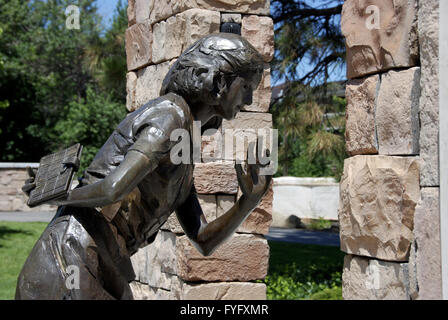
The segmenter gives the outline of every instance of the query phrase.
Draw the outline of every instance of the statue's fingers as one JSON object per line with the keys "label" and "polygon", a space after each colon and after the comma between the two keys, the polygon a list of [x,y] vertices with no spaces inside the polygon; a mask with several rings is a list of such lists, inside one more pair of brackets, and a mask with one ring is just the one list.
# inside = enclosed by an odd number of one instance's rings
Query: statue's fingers
{"label": "statue's fingers", "polygon": [[249,184],[250,184],[248,175],[244,170],[241,164],[236,164],[235,167],[236,173],[237,171],[237,176],[238,182],[241,188],[243,193],[246,194],[249,192]]}
{"label": "statue's fingers", "polygon": [[259,181],[259,168],[257,164],[252,164],[254,165],[249,164],[248,166],[248,170],[251,177],[252,181],[254,185],[257,185]]}
{"label": "statue's fingers", "polygon": [[29,177],[35,178],[36,174],[32,168],[28,166],[26,168],[27,174],[28,172]]}
{"label": "statue's fingers", "polygon": [[22,191],[27,194],[29,194],[31,190],[35,188],[36,187],[35,183],[27,183],[22,187]]}

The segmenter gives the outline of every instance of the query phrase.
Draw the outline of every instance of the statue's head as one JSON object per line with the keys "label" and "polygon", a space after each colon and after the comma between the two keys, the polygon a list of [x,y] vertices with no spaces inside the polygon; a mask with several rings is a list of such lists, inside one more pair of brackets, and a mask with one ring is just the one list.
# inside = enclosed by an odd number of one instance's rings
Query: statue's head
{"label": "statue's head", "polygon": [[242,106],[252,104],[252,95],[261,80],[264,65],[262,57],[248,41],[239,35],[228,33],[220,33],[207,36],[199,40],[182,54],[171,68],[164,80],[161,91],[161,95],[173,92],[183,97],[192,108],[213,108],[217,118],[233,119]]}

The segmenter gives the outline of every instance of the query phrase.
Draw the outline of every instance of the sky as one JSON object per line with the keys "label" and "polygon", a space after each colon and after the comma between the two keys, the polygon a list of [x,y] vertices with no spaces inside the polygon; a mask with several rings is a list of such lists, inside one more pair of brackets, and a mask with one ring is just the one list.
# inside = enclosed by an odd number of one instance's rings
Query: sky
{"label": "sky", "polygon": [[[109,25],[111,20],[113,16],[114,11],[119,0],[97,0],[97,3],[98,11],[101,15],[106,25]],[[126,3],[128,1],[126,0],[122,0],[122,2]]]}

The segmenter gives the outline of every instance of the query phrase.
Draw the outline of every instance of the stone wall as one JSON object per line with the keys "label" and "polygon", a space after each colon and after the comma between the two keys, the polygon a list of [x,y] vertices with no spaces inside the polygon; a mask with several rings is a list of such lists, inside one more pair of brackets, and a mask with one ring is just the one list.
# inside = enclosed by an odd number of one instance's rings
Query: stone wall
{"label": "stone wall", "polygon": [[346,40],[347,56],[347,128],[346,133],[347,151],[351,157],[345,161],[344,173],[340,185],[340,206],[339,210],[341,250],[347,253],[343,274],[343,295],[345,299],[442,299],[440,247],[438,133],[438,0],[363,1],[346,0],[343,7],[341,25]]}
{"label": "stone wall", "polygon": [[[128,68],[127,81],[127,107],[129,111],[135,110],[150,100],[158,97],[162,82],[170,67],[185,49],[201,37],[220,31],[221,24],[230,20],[241,24],[242,35],[258,49],[265,59],[265,73],[259,88],[254,94],[254,103],[246,108],[232,121],[224,121],[221,130],[234,129],[243,132],[250,128],[257,129],[272,128],[272,116],[268,113],[271,95],[269,62],[273,59],[273,21],[270,17],[270,0],[187,0],[129,0],[128,11],[129,28],[126,33],[126,47]],[[266,299],[266,285],[253,282],[266,277],[269,257],[269,247],[263,235],[267,234],[272,218],[272,187],[271,190],[233,237],[209,257],[203,257],[189,242],[174,215],[163,226],[154,243],[138,251],[132,258],[137,277],[132,286],[135,299]],[[196,164],[194,173],[195,185],[203,210],[208,221],[218,217],[231,207],[240,194],[233,161],[223,157],[223,161]],[[210,144],[210,137],[204,137],[203,146]]]}
{"label": "stone wall", "polygon": [[23,193],[21,189],[25,181],[28,177],[26,170],[27,165],[33,168],[38,168],[39,163],[0,163],[0,212],[24,212],[37,211],[48,212],[57,210],[55,206],[44,205],[33,208],[29,208],[27,204],[28,197]]}
{"label": "stone wall", "polygon": [[308,178],[286,177],[274,178],[273,192],[274,190],[273,207],[273,218],[272,227],[287,227],[285,228],[295,227],[291,220],[291,215],[302,219],[317,219],[322,218],[335,221],[338,220],[339,190],[339,185],[334,178]]}

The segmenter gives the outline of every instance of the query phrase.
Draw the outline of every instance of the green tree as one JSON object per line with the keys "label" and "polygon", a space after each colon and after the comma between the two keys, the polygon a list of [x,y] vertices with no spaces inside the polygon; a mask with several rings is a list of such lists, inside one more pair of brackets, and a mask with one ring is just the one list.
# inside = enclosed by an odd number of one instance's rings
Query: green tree
{"label": "green tree", "polygon": [[344,137],[344,122],[345,102],[333,97],[331,93],[333,88],[329,82],[330,76],[344,68],[345,47],[339,24],[343,0],[272,0],[273,17],[275,24],[275,32],[276,52],[273,67],[274,80],[278,83],[283,82],[283,95],[278,101],[274,101],[271,109],[274,116],[275,125],[279,129],[281,138],[280,147],[280,174],[302,176],[339,176],[345,155]]}
{"label": "green tree", "polygon": [[96,92],[93,88],[89,87],[86,92],[86,98],[82,98],[74,97],[73,101],[69,103],[66,109],[66,117],[58,121],[55,126],[57,137],[56,141],[58,145],[67,147],[76,143],[80,143],[84,146],[80,172],[82,172],[85,168],[93,159],[98,150],[107,140],[110,135],[121,120],[125,118],[126,114],[126,109],[124,105],[113,101],[108,94],[104,93]]}
{"label": "green tree", "polygon": [[[70,123],[71,108],[82,101],[87,105],[94,105],[98,114],[104,112],[109,115],[109,119],[116,119],[109,112],[117,112],[117,116],[122,117],[126,94],[126,58],[124,48],[124,33],[127,26],[126,5],[119,2],[112,25],[106,30],[101,23],[101,17],[97,14],[96,0],[79,0],[75,3],[69,0],[0,0],[0,27],[3,31],[0,44],[0,60],[3,64],[0,81],[0,146],[2,150],[0,161],[38,161],[41,156],[57,150],[66,145],[68,138],[61,138],[60,123]],[[67,29],[65,9],[72,4],[78,6],[80,13],[80,29]],[[84,140],[87,154],[92,150],[89,142],[98,149],[98,140]],[[93,67],[91,52],[96,52],[96,47],[101,50]],[[113,103],[121,103],[123,108],[109,107]],[[100,121],[97,128],[103,131],[104,127]],[[96,127],[92,118],[91,126]],[[69,127],[68,131],[77,131]],[[90,96],[86,97],[89,88]],[[110,122],[111,130],[114,122]]]}

